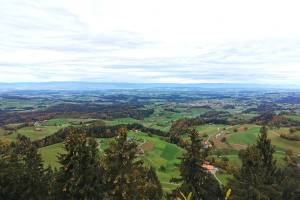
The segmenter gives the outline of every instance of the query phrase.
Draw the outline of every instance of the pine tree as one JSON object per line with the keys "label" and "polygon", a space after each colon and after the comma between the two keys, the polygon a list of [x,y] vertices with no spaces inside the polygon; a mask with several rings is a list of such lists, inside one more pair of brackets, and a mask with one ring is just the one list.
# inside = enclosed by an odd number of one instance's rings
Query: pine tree
{"label": "pine tree", "polygon": [[274,148],[271,144],[271,140],[267,136],[267,128],[262,126],[256,145],[253,145],[244,150],[240,152],[239,156],[242,161],[242,166],[240,172],[238,172],[230,182],[228,187],[232,188],[233,193],[232,194],[233,199],[254,200],[273,200],[280,199],[281,195],[281,191],[279,190],[279,186],[281,179],[280,171],[276,168],[276,161],[273,157],[273,153],[275,152]]}
{"label": "pine tree", "polygon": [[23,173],[24,165],[20,160],[19,156],[15,153],[15,151],[7,145],[0,142],[0,199],[11,200],[17,200],[21,199],[21,195],[24,189],[24,185],[21,181],[22,173]]}
{"label": "pine tree", "polygon": [[282,199],[295,200],[299,200],[300,198],[300,169],[298,166],[299,159],[296,158],[292,158],[291,162],[285,167],[282,173],[283,173],[283,178],[280,186],[282,191]]}
{"label": "pine tree", "polygon": [[27,199],[31,200],[48,199],[48,185],[49,181],[45,176],[45,172],[41,157],[38,153],[36,148],[32,144],[29,138],[23,137],[18,137],[17,142],[5,147],[1,145],[0,170],[0,199]]}
{"label": "pine tree", "polygon": [[102,182],[102,176],[103,172],[100,166],[100,159],[98,154],[97,143],[94,139],[88,140],[85,134],[75,133],[71,133],[66,140],[65,145],[66,153],[59,156],[59,161],[62,166],[55,176],[55,180],[52,187],[52,195],[53,199],[87,199],[85,200],[94,199],[102,199],[104,190]]}
{"label": "pine tree", "polygon": [[146,195],[144,195],[150,198],[148,199],[151,199],[158,200],[162,198],[163,194],[162,186],[161,185],[160,181],[159,181],[154,168],[153,167],[149,167],[151,168],[145,170],[145,178],[147,182],[147,184],[145,188],[147,189],[146,191]]}
{"label": "pine tree", "polygon": [[[149,171],[143,164],[143,161],[137,158],[138,147],[137,143],[127,138],[127,133],[125,129],[120,129],[118,135],[115,140],[110,143],[109,147],[105,150],[103,160],[104,167],[106,172],[106,177],[107,193],[105,198],[111,200],[134,199],[132,200],[139,199],[150,200],[161,199],[161,187],[153,170]],[[155,190],[157,193],[155,194]]]}
{"label": "pine tree", "polygon": [[276,181],[278,170],[276,166],[276,161],[273,157],[274,152],[275,154],[275,149],[273,145],[272,147],[271,141],[272,140],[268,139],[268,131],[267,127],[263,126],[260,131],[260,135],[259,135],[257,140],[256,147],[259,150],[261,158],[260,162],[261,161],[262,163],[264,172],[264,184],[269,185],[267,184],[272,184]]}
{"label": "pine tree", "polygon": [[176,181],[182,182],[181,186],[175,191],[172,192],[176,197],[180,196],[180,192],[187,194],[192,193],[192,198],[196,200],[211,200],[220,199],[222,193],[218,182],[212,175],[212,174],[202,167],[208,154],[207,149],[204,149],[202,142],[202,140],[199,136],[196,130],[191,130],[189,136],[191,140],[190,144],[186,146],[186,153],[180,158],[181,162],[179,167],[181,178]]}
{"label": "pine tree", "polygon": [[43,164],[41,157],[38,153],[36,148],[30,144],[23,158],[24,163],[24,167],[21,181],[25,187],[25,189],[21,194],[21,199],[25,199],[42,200],[46,199],[48,197],[49,177],[48,175],[46,178],[46,171]]}

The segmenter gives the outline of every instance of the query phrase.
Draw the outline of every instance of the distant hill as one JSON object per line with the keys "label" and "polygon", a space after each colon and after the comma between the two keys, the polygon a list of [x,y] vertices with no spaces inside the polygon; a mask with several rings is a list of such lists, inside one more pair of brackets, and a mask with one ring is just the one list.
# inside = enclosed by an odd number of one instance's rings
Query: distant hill
{"label": "distant hill", "polygon": [[205,90],[214,89],[230,89],[253,90],[257,90],[280,89],[288,88],[292,89],[296,89],[295,87],[287,86],[269,85],[247,84],[236,84],[214,83],[192,84],[186,84],[164,83],[111,83],[89,82],[24,82],[18,83],[0,83],[0,91],[15,90],[109,90],[116,89],[114,90],[123,89],[194,89],[192,88]]}

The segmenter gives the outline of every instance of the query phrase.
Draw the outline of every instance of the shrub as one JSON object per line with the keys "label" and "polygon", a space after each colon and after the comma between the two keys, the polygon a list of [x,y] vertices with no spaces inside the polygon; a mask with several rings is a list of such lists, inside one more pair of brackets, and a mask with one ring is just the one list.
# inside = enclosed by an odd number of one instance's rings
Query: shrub
{"label": "shrub", "polygon": [[166,171],[166,167],[162,165],[161,165],[159,169],[161,170],[159,171],[165,172]]}

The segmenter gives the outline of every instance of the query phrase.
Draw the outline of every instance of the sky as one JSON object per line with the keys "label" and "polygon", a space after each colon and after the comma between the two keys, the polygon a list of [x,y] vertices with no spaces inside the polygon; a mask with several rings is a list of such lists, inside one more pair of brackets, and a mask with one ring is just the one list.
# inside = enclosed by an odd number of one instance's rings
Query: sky
{"label": "sky", "polygon": [[228,83],[300,85],[300,28],[299,24],[300,16],[300,2],[296,0],[185,0],[35,0],[1,0],[0,9],[0,82],[41,82],[64,81],[109,82],[152,83]]}

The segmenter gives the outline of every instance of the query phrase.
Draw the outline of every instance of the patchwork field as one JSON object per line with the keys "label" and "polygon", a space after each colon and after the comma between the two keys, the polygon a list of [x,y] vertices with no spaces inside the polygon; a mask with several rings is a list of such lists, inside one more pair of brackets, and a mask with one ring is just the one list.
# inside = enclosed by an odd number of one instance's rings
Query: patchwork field
{"label": "patchwork field", "polygon": [[37,128],[37,127],[32,126],[30,127],[26,127],[19,129],[8,135],[0,135],[0,138],[5,138],[11,141],[15,141],[17,137],[18,134],[23,135],[30,138],[32,140],[36,140],[41,139],[45,137],[53,134],[60,129],[61,129],[61,127],[53,126],[41,126]]}
{"label": "patchwork field", "polygon": [[[153,166],[157,170],[157,174],[163,186],[163,189],[167,191],[176,187],[176,184],[170,183],[170,179],[173,178],[178,177],[179,173],[175,165],[179,163],[178,157],[182,154],[183,150],[173,144],[166,142],[155,136],[148,136],[148,134],[140,132],[132,132],[132,131],[128,133],[129,140],[130,138],[138,142],[144,150],[144,155],[139,156],[144,160],[146,164]],[[54,167],[59,167],[57,156],[64,152],[63,147],[63,143],[60,143],[52,145],[39,149],[46,166],[50,165]],[[113,139],[99,138],[100,147],[102,151],[109,146],[109,142]],[[144,143],[150,144],[151,148],[149,148],[149,145],[143,146]]]}
{"label": "patchwork field", "polygon": [[[94,123],[98,120],[109,126],[124,124],[138,123],[148,127],[161,130],[165,132],[169,131],[174,121],[183,118],[194,118],[211,110],[207,108],[197,108],[183,104],[157,104],[155,103],[144,106],[148,109],[154,109],[154,113],[141,120],[130,118],[116,118],[112,120],[103,120],[88,118],[64,117],[56,118],[44,121],[37,126],[26,127],[11,131],[0,128],[0,139],[4,139],[7,141],[15,141],[18,134],[26,136],[33,140],[37,140],[53,134],[60,129],[70,126],[75,126],[88,125]],[[245,148],[249,145],[255,144],[259,131],[261,127],[253,124],[231,125],[215,124],[212,123],[194,127],[204,139],[214,143],[215,149],[210,156],[214,157],[217,161],[224,159],[228,160],[229,165],[237,167],[241,166],[241,161],[238,155],[240,150]],[[146,164],[154,167],[165,191],[170,191],[178,186],[170,181],[170,179],[179,177],[179,172],[176,166],[179,162],[178,158],[185,151],[174,144],[172,144],[157,136],[137,131],[128,131],[128,138],[137,142],[144,152],[139,156]],[[296,154],[300,154],[300,142],[288,140],[280,137],[280,134],[289,132],[288,128],[269,130],[269,136],[276,148],[275,157],[279,166],[283,166],[285,163],[284,159],[286,150],[290,150]],[[56,144],[41,148],[39,150],[46,166],[59,167],[58,159],[58,155],[64,152],[63,143]],[[214,110],[221,111],[228,111],[231,115],[231,119],[239,119],[248,120],[259,115],[254,113],[240,114],[243,110],[243,106],[239,106],[233,109],[223,109],[221,102],[216,102],[212,105],[218,107]],[[224,186],[232,175],[222,170],[215,174]],[[107,148],[112,139],[110,138],[98,138],[100,152]],[[300,121],[300,116],[292,115],[288,117],[296,121]],[[5,126],[12,129],[17,127],[21,124],[10,124]],[[180,135],[184,139],[188,139],[188,135]],[[300,135],[300,131],[296,132],[293,134]]]}

